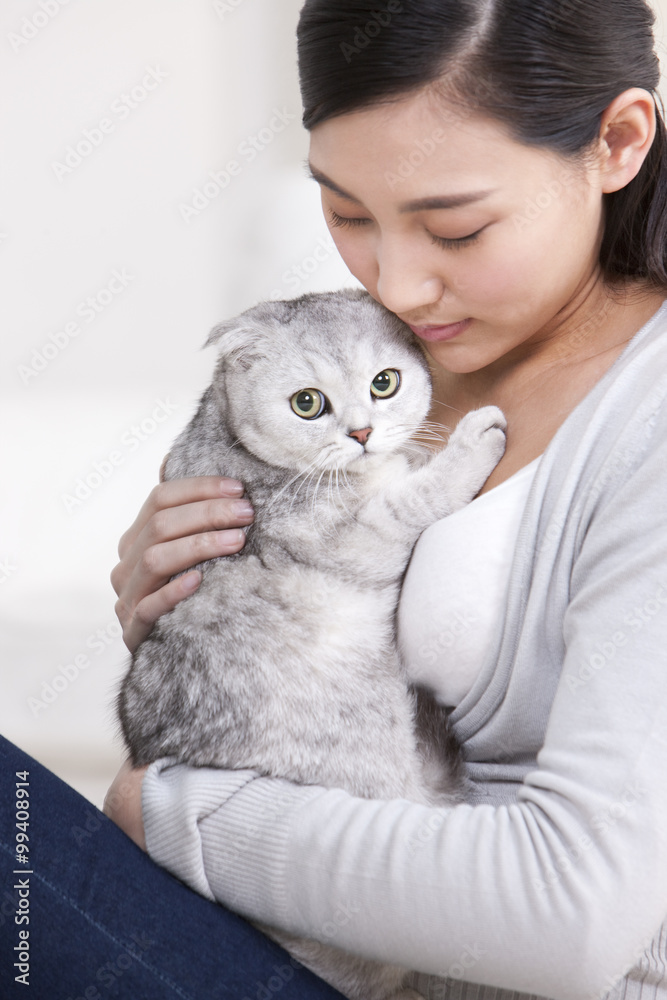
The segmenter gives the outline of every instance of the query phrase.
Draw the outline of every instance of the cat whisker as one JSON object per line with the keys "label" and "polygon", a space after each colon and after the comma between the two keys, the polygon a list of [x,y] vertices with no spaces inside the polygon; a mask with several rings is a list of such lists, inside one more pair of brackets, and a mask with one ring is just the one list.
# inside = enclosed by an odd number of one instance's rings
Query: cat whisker
{"label": "cat whisker", "polygon": [[453,428],[448,425],[426,420],[420,425],[420,429],[425,431],[428,430],[434,433],[442,435],[444,433],[447,435],[452,434]]}
{"label": "cat whisker", "polygon": [[[305,483],[311,474],[309,470],[316,464],[316,458],[306,469],[297,473],[279,490],[274,494],[266,509],[270,511],[283,494],[300,478],[303,477]],[[304,483],[301,483],[297,488],[292,498],[292,502],[290,505],[290,511],[298,493]]]}
{"label": "cat whisker", "polygon": [[318,498],[317,495],[323,478],[327,474],[326,490],[327,488],[327,506],[334,507],[333,513],[335,513],[335,506],[332,502],[332,481],[333,469],[325,467],[321,471],[320,475],[313,491],[311,510],[313,521],[316,525],[319,533],[330,537],[334,537],[339,533],[335,527],[335,517],[334,520],[334,530],[333,535],[326,527],[322,520],[321,515],[318,516],[315,509],[315,505]]}
{"label": "cat whisker", "polygon": [[344,500],[345,493],[351,493],[354,497],[356,493],[353,485],[348,476],[346,471],[345,464],[336,463],[329,471],[330,473],[328,495],[328,502],[335,509],[339,509],[342,507],[349,516],[352,516],[350,511]]}
{"label": "cat whisker", "polygon": [[334,476],[336,476],[336,487],[338,487],[337,476],[338,467],[328,468],[327,487],[327,505],[332,512],[333,517],[331,526],[332,530],[328,532],[329,536],[333,538],[338,537],[339,533],[339,529],[337,523],[336,513],[338,508],[337,499],[334,493]]}
{"label": "cat whisker", "polygon": [[[294,504],[302,487],[305,487],[305,496],[308,497],[308,491],[313,480],[318,471],[317,460],[314,460],[306,474],[303,474],[303,480],[294,492],[290,506],[290,514]],[[317,491],[317,484],[313,491],[313,496],[315,496]]]}
{"label": "cat whisker", "polygon": [[315,515],[315,503],[317,499],[317,494],[322,480],[324,476],[328,470],[324,467],[320,472],[317,482],[313,491],[311,506],[311,511],[314,517]]}
{"label": "cat whisker", "polygon": [[464,412],[455,407],[445,403],[437,399],[433,398],[431,401],[432,405],[448,409],[458,413],[462,416]]}
{"label": "cat whisker", "polygon": [[339,502],[342,503],[343,508],[350,517],[353,516],[343,499],[343,493],[339,478],[339,471],[342,475],[343,485],[346,492],[351,492],[354,496],[356,491],[350,482],[347,472],[344,466],[337,466],[335,470],[336,476],[336,490],[337,488]]}
{"label": "cat whisker", "polygon": [[241,443],[241,440],[242,439],[238,438],[230,444],[224,453],[226,455],[230,453],[237,445]]}

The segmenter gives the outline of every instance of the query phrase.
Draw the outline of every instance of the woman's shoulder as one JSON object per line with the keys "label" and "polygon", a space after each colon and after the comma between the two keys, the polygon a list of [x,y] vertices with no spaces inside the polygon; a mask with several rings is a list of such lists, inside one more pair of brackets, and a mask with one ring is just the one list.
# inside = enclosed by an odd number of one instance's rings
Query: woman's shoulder
{"label": "woman's shoulder", "polygon": [[659,309],[635,335],[610,369],[570,415],[559,430],[547,452],[563,455],[568,449],[582,451],[592,457],[595,453],[608,454],[620,445],[630,446],[633,438],[645,439],[647,426],[652,427],[658,414],[664,410],[667,397],[667,298]]}
{"label": "woman's shoulder", "polygon": [[609,503],[641,480],[643,492],[649,491],[656,513],[662,509],[667,492],[667,301],[634,337],[612,367],[565,421],[545,451],[535,476],[528,503],[538,537],[546,530],[551,537],[570,529],[576,532],[588,529]]}

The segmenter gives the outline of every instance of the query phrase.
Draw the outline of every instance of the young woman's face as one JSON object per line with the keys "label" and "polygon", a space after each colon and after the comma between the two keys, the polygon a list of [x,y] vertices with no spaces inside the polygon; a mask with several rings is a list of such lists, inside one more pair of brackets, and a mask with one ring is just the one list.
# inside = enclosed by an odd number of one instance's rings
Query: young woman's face
{"label": "young woman's face", "polygon": [[338,249],[349,269],[374,297],[414,328],[435,361],[452,372],[476,372],[512,352],[530,350],[555,335],[599,278],[598,254],[603,231],[603,197],[596,169],[566,161],[551,152],[517,143],[495,122],[449,108],[426,93],[331,119],[312,130],[310,158],[311,172],[321,186],[325,216]]}

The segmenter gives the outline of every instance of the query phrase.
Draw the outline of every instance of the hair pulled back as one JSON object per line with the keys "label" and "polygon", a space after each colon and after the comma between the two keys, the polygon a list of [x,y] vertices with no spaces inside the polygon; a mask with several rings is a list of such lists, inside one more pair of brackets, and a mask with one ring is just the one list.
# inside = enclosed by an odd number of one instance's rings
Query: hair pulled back
{"label": "hair pulled back", "polygon": [[649,91],[657,100],[657,136],[637,177],[620,191],[606,195],[606,226],[599,262],[607,279],[641,278],[667,290],[667,135],[657,91],[661,75],[653,33],[655,16],[646,0],[380,0],[305,0],[297,32],[304,127],[308,129],[339,115],[394,100],[433,84],[448,99],[501,122],[515,140],[573,158],[585,156],[599,135],[602,114],[619,94],[635,86]]}

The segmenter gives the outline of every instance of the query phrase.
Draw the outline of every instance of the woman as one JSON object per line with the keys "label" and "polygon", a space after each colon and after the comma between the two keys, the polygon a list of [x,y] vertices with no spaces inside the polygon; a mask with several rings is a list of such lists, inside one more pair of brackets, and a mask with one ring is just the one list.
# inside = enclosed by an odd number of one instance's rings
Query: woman
{"label": "woman", "polygon": [[[248,916],[418,971],[413,984],[427,996],[508,998],[512,991],[542,997],[667,997],[667,784],[667,692],[662,669],[667,628],[667,553],[662,521],[667,497],[667,305],[667,136],[654,99],[660,76],[645,0],[404,0],[382,6],[347,0],[306,0],[299,28],[300,66],[312,175],[321,186],[324,212],[343,259],[372,295],[408,323],[428,348],[438,400],[431,419],[448,426],[473,407],[493,403],[505,410],[509,428],[507,452],[473,504],[429,531],[415,551],[401,599],[400,633],[409,668],[447,703],[476,790],[469,802],[449,809],[355,799],[345,793],[241,774],[154,765],[147,772],[119,776],[134,789],[112,815],[141,843],[140,787],[149,854],[195,889]],[[156,489],[122,542],[113,580],[127,645],[134,649],[158,617],[198,586],[198,573],[167,580],[202,559],[239,550],[238,528],[252,519],[226,481],[203,479],[166,483]]]}

